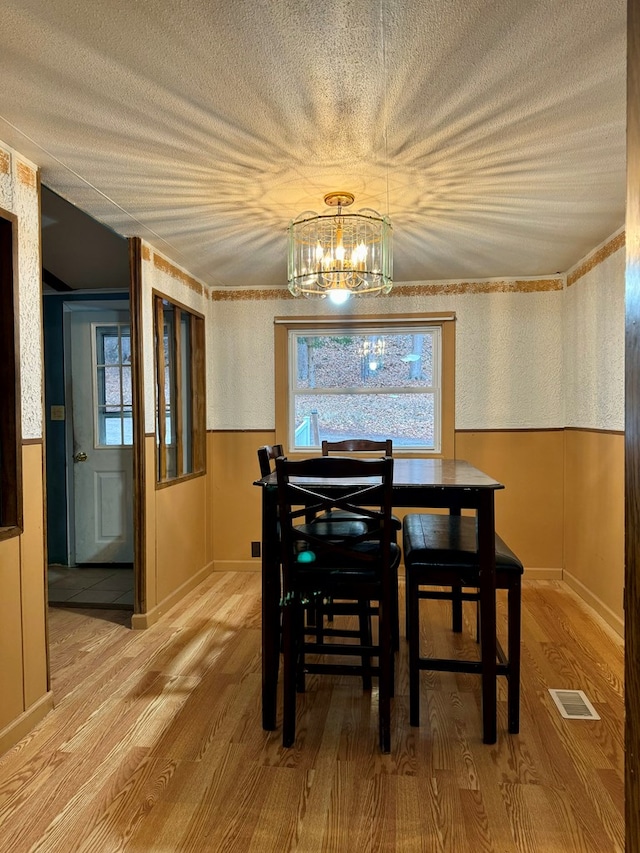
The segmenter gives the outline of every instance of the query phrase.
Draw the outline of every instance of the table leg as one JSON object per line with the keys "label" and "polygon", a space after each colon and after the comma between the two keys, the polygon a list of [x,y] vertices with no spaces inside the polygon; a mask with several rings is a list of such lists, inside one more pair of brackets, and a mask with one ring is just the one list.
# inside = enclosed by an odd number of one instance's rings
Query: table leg
{"label": "table leg", "polygon": [[496,635],[496,587],[495,564],[495,528],[494,495],[493,490],[481,490],[477,519],[478,531],[480,602],[480,634],[482,669],[482,701],[483,723],[483,741],[487,744],[495,744],[497,737],[497,688]]}
{"label": "table leg", "polygon": [[[463,619],[462,606],[463,602],[462,598],[463,586],[457,585],[452,587],[452,630],[457,633],[462,633]],[[461,508],[456,506],[450,508],[450,515],[461,517]]]}
{"label": "table leg", "polygon": [[262,490],[262,725],[264,730],[272,730],[276,729],[277,690],[280,650],[280,603],[281,591],[279,553],[277,530],[277,489],[264,486]]}

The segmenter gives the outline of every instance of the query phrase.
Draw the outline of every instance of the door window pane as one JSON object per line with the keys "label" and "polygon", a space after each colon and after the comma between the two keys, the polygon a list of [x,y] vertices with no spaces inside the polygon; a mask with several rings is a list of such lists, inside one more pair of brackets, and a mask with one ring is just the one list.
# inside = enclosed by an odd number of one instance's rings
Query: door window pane
{"label": "door window pane", "polygon": [[96,445],[100,447],[124,446],[133,444],[130,328],[128,324],[120,323],[95,325],[93,338],[95,358],[95,423]]}

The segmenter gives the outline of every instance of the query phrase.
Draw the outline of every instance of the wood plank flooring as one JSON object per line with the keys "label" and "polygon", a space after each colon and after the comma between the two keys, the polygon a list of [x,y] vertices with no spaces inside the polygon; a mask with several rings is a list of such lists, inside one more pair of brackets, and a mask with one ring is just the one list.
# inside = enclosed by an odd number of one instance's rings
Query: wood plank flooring
{"label": "wood plank flooring", "polygon": [[[133,633],[127,612],[50,609],[51,658],[56,709],[20,744],[0,759],[0,848],[1,852],[126,853],[320,852],[485,853],[605,853],[624,849],[623,736],[623,644],[566,586],[557,582],[525,582],[523,597],[522,733],[506,734],[506,691],[500,690],[499,740],[495,746],[482,745],[479,677],[465,674],[422,673],[421,728],[409,727],[406,646],[402,640],[393,713],[392,755],[378,753],[376,691],[363,693],[359,679],[309,677],[307,693],[299,698],[298,738],[295,749],[282,750],[281,732],[263,733],[260,723],[260,577],[256,574],[214,574],[150,630]],[[425,601],[424,641],[439,646],[454,641],[462,650],[474,648],[473,626],[467,623],[463,637],[452,637],[446,603]],[[548,687],[583,689],[602,717],[601,721],[563,721],[548,693]]]}

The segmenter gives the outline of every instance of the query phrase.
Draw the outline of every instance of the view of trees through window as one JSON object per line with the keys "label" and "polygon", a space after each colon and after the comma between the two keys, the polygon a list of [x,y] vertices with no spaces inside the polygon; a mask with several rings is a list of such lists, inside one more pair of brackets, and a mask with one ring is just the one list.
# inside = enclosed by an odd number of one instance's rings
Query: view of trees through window
{"label": "view of trees through window", "polygon": [[322,440],[339,440],[344,438],[393,439],[395,447],[436,449],[438,444],[440,369],[440,327],[406,329],[344,333],[313,333],[291,330],[290,352],[293,356],[290,383],[293,423],[293,446],[297,448],[318,447]]}
{"label": "view of trees through window", "polygon": [[97,401],[96,415],[97,425],[97,446],[112,446],[133,445],[132,420],[131,348],[129,324],[116,323],[97,326],[95,330],[95,358]]}

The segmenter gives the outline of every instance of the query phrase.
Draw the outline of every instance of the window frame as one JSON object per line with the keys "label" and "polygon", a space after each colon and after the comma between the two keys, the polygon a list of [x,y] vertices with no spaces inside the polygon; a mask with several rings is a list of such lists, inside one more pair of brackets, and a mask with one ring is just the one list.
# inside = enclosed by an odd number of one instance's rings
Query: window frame
{"label": "window frame", "polygon": [[0,208],[0,398],[2,402],[0,409],[0,541],[21,535],[24,529],[23,514],[22,447],[21,416],[20,350],[19,343],[19,305],[17,247],[17,217]]}
{"label": "window frame", "polygon": [[290,388],[290,370],[295,361],[294,354],[290,352],[291,330],[301,334],[347,334],[355,331],[374,334],[390,334],[398,330],[419,330],[431,327],[440,327],[441,384],[440,391],[440,450],[430,450],[426,448],[394,447],[394,455],[442,458],[454,458],[455,451],[455,312],[450,312],[415,314],[294,317],[274,317],[275,369],[276,443],[283,444],[286,454],[300,457],[320,450],[313,447],[293,450],[290,441],[290,429],[293,405]]}
{"label": "window frame", "polygon": [[[206,474],[205,343],[205,321],[204,316],[160,292],[152,291],[153,305],[156,414],[156,487],[159,488]],[[170,343],[169,363],[173,365],[173,401],[175,442],[167,442],[165,381],[164,304],[172,306],[175,315]],[[188,372],[189,400],[185,399],[183,384],[183,368],[185,344],[182,332],[183,316],[188,316],[190,360],[186,368]],[[189,422],[190,429],[191,463],[190,470],[185,471],[184,458],[185,436],[185,419]],[[175,474],[169,473],[169,452],[175,452]]]}

